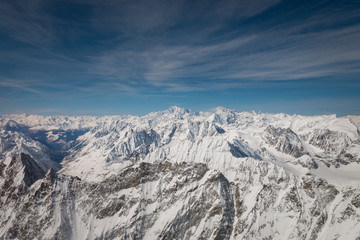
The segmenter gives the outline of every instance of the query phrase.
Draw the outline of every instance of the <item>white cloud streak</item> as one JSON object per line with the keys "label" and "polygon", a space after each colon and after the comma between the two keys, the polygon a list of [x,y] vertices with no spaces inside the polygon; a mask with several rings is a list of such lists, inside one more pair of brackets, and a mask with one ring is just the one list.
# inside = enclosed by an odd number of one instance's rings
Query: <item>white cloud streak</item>
{"label": "white cloud streak", "polygon": [[[176,46],[159,46],[141,51],[124,51],[120,48],[115,50],[103,53],[101,57],[94,59],[95,72],[103,76],[125,82],[131,79],[142,79],[148,84],[158,87],[164,87],[174,91],[191,90],[198,90],[201,84],[205,89],[213,86],[217,88],[224,82],[223,88],[230,88],[236,86],[241,86],[241,81],[295,80],[358,73],[360,68],[360,43],[356,40],[360,38],[360,24],[342,29],[311,33],[300,33],[288,35],[287,30],[269,32],[265,31],[252,36],[245,36],[211,45],[205,46],[184,45]],[[219,81],[215,84],[208,84],[214,80]],[[232,83],[224,80],[232,78]],[[199,86],[196,85],[196,81],[200,81]]]}
{"label": "white cloud streak", "polygon": [[42,92],[37,89],[28,81],[26,81],[26,82],[13,79],[3,79],[5,80],[0,80],[0,86],[3,87],[11,88],[20,90],[31,93],[36,94],[42,94]]}

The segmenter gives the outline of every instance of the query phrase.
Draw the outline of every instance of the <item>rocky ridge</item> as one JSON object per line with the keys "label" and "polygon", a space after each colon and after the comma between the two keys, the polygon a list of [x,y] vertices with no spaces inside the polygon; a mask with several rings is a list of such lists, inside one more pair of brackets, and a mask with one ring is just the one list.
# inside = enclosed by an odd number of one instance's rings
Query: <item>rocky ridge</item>
{"label": "rocky ridge", "polygon": [[0,117],[0,146],[1,150],[0,167],[0,239],[214,239],[355,239],[360,236],[360,179],[358,175],[360,159],[360,145],[358,125],[351,120],[334,116],[318,116],[310,117],[284,114],[240,113],[220,107],[211,113],[196,113],[173,106],[168,110],[141,116],[71,117],[50,117],[18,115],[9,115]]}

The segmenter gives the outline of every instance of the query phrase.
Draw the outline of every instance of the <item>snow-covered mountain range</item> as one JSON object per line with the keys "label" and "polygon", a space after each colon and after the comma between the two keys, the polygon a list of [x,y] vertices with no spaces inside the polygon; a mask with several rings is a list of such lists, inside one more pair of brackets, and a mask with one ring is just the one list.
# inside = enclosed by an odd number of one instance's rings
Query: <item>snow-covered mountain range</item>
{"label": "snow-covered mountain range", "polygon": [[211,112],[193,112],[176,106],[167,110],[142,116],[69,117],[65,116],[7,115],[0,116],[0,239],[360,239],[360,118],[355,116],[338,118],[334,115],[310,116],[240,112],[222,108],[218,108]]}

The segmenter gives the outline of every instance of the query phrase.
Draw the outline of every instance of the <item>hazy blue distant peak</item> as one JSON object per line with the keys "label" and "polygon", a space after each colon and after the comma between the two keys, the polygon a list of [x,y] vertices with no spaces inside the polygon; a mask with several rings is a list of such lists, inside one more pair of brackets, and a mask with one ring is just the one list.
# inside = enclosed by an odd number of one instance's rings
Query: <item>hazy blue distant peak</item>
{"label": "hazy blue distant peak", "polygon": [[171,113],[178,114],[183,114],[190,113],[190,110],[185,108],[183,108],[176,106],[172,106],[167,110]]}

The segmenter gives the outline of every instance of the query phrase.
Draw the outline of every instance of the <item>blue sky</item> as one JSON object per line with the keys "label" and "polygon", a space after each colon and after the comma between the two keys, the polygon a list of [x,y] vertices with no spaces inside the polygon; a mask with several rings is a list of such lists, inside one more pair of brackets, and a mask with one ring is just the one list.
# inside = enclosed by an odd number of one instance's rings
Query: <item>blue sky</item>
{"label": "blue sky", "polygon": [[248,110],[276,113],[280,112],[311,115],[316,114],[360,115],[360,2],[356,0],[319,1],[241,0],[206,1],[168,0],[110,0],[106,1],[86,0],[50,0],[14,1],[6,0],[0,2],[0,114],[17,113],[92,115],[117,114],[145,114],[152,111],[162,110],[174,105],[192,109],[193,111],[210,110],[218,106],[235,109],[239,111]]}

